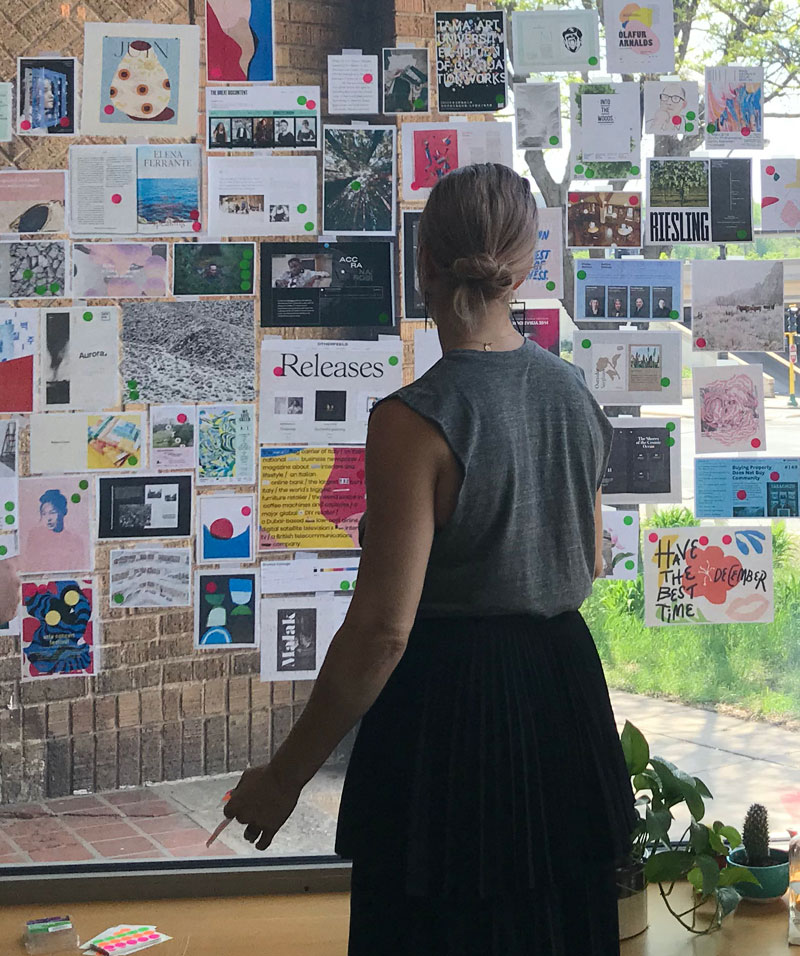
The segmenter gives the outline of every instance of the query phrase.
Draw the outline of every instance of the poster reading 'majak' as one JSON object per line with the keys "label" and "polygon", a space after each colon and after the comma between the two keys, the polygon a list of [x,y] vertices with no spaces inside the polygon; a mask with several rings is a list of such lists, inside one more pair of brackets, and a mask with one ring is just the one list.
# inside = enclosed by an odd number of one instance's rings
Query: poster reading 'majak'
{"label": "poster reading 'majak'", "polygon": [[493,112],[506,106],[507,78],[505,62],[505,24],[503,11],[462,12],[437,12],[435,16],[436,68],[439,112]]}

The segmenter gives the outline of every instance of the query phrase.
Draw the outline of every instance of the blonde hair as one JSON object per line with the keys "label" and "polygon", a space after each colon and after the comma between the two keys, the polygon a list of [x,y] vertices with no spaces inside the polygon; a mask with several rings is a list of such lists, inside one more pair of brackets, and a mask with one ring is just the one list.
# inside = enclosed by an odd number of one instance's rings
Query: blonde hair
{"label": "blonde hair", "polygon": [[465,331],[474,331],[492,301],[510,300],[514,285],[531,270],[536,236],[536,204],[528,183],[510,168],[499,164],[487,163],[467,166],[453,171],[438,182],[431,192],[419,222],[417,265],[420,288],[425,299],[435,302],[446,296]]}

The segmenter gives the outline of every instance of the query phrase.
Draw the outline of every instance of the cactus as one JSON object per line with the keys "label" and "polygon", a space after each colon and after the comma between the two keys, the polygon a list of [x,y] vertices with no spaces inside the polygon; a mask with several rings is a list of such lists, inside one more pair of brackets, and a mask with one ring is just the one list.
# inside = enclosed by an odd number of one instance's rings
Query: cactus
{"label": "cactus", "polygon": [[768,816],[766,808],[760,804],[754,803],[749,807],[744,822],[742,832],[742,839],[746,852],[746,866],[768,866],[772,864],[769,855],[769,839]]}

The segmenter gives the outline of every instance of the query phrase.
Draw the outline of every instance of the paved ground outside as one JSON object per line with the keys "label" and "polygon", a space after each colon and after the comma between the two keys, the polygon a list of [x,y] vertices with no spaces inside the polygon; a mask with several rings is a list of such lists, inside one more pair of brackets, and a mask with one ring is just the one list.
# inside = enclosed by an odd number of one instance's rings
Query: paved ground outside
{"label": "paved ground outside", "polygon": [[[208,851],[205,840],[221,818],[221,796],[239,777],[235,774],[91,795],[79,795],[24,805],[0,807],[0,864],[249,855],[258,853],[241,836],[241,827],[233,824]],[[662,756],[690,774],[700,776],[715,797],[707,805],[706,822],[720,820],[740,830],[750,802],[766,804],[774,841],[788,840],[786,827],[800,820],[800,734],[773,725],[614,690],[611,695],[619,730],[627,718],[643,732],[654,755]],[[269,856],[332,855],[343,771],[324,770],[306,787],[296,810],[265,854]],[[688,810],[676,808],[671,837],[678,839],[689,822]]]}

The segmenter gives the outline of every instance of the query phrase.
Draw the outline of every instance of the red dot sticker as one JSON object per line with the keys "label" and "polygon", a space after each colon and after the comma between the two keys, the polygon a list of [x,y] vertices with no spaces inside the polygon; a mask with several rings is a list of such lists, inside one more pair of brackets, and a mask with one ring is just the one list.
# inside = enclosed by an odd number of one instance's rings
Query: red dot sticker
{"label": "red dot sticker", "polygon": [[700,536],[698,540],[700,545],[704,546],[708,545],[709,541],[708,537],[706,536]]}
{"label": "red dot sticker", "polygon": [[370,73],[365,73],[363,76],[363,82],[367,84],[372,83],[373,81],[373,75]]}
{"label": "red dot sticker", "polygon": [[649,536],[649,542],[654,543],[658,541],[658,534],[654,532],[651,532]]}
{"label": "red dot sticker", "polygon": [[21,129],[26,130],[30,129],[31,125],[30,121],[26,120],[21,120],[19,125]]}
{"label": "red dot sticker", "polygon": [[62,128],[66,128],[71,124],[71,120],[69,116],[60,117],[59,124]]}
{"label": "red dot sticker", "polygon": [[411,183],[411,187],[410,187],[413,191],[417,191],[420,187],[418,182],[415,181]]}
{"label": "red dot sticker", "polygon": [[722,536],[722,540],[723,544],[728,545],[732,543],[732,538],[730,535],[726,534]]}
{"label": "red dot sticker", "polygon": [[108,115],[109,115],[113,114],[114,110],[114,106],[110,104],[107,104],[104,108],[104,113]]}
{"label": "red dot sticker", "polygon": [[217,584],[213,581],[207,581],[205,587],[205,588],[208,593],[212,593],[216,592],[217,588]]}
{"label": "red dot sticker", "polygon": [[741,134],[746,137],[750,135],[751,131],[750,127],[744,126],[741,130]]}
{"label": "red dot sticker", "polygon": [[739,490],[736,494],[737,499],[741,500],[745,500],[747,497],[747,492],[744,490]]}
{"label": "red dot sticker", "polygon": [[114,204],[119,204],[122,200],[122,196],[118,193],[112,194],[111,201]]}
{"label": "red dot sticker", "polygon": [[701,337],[696,340],[696,346],[701,349],[706,347],[706,341],[705,339]]}
{"label": "red dot sticker", "polygon": [[671,119],[672,124],[676,126],[680,125],[682,121],[680,116],[678,115],[673,115]]}
{"label": "red dot sticker", "polygon": [[177,422],[181,424],[185,423],[187,420],[187,415],[184,413],[179,413],[176,417]]}
{"label": "red dot sticker", "polygon": [[570,203],[574,203],[578,202],[580,198],[580,194],[576,192],[570,192],[568,195],[568,199]]}
{"label": "red dot sticker", "polygon": [[778,481],[780,477],[779,473],[775,471],[772,471],[770,475],[770,480],[773,481]]}
{"label": "red dot sticker", "polygon": [[765,167],[765,171],[767,175],[773,175],[775,172],[775,167],[772,165],[768,165]]}
{"label": "red dot sticker", "polygon": [[282,368],[278,366],[276,366],[273,370],[273,374],[276,376],[282,376],[284,373]]}
{"label": "red dot sticker", "polygon": [[192,224],[192,230],[196,232],[197,232],[201,231],[202,227],[200,222],[198,221],[197,221]]}
{"label": "red dot sticker", "polygon": [[751,446],[754,448],[759,448],[761,445],[761,440],[758,438],[753,438],[751,441]]}
{"label": "red dot sticker", "polygon": [[192,209],[189,214],[191,220],[198,220],[200,214],[198,209]]}
{"label": "red dot sticker", "polygon": [[307,109],[312,110],[316,109],[316,104],[315,100],[311,99],[310,99],[308,100],[307,100],[305,106],[306,104]]}
{"label": "red dot sticker", "polygon": [[241,514],[246,517],[248,517],[251,513],[252,509],[248,506],[244,506],[241,510]]}
{"label": "red dot sticker", "polygon": [[639,201],[639,197],[635,195],[633,195],[629,197],[629,205],[634,206],[638,205]]}

